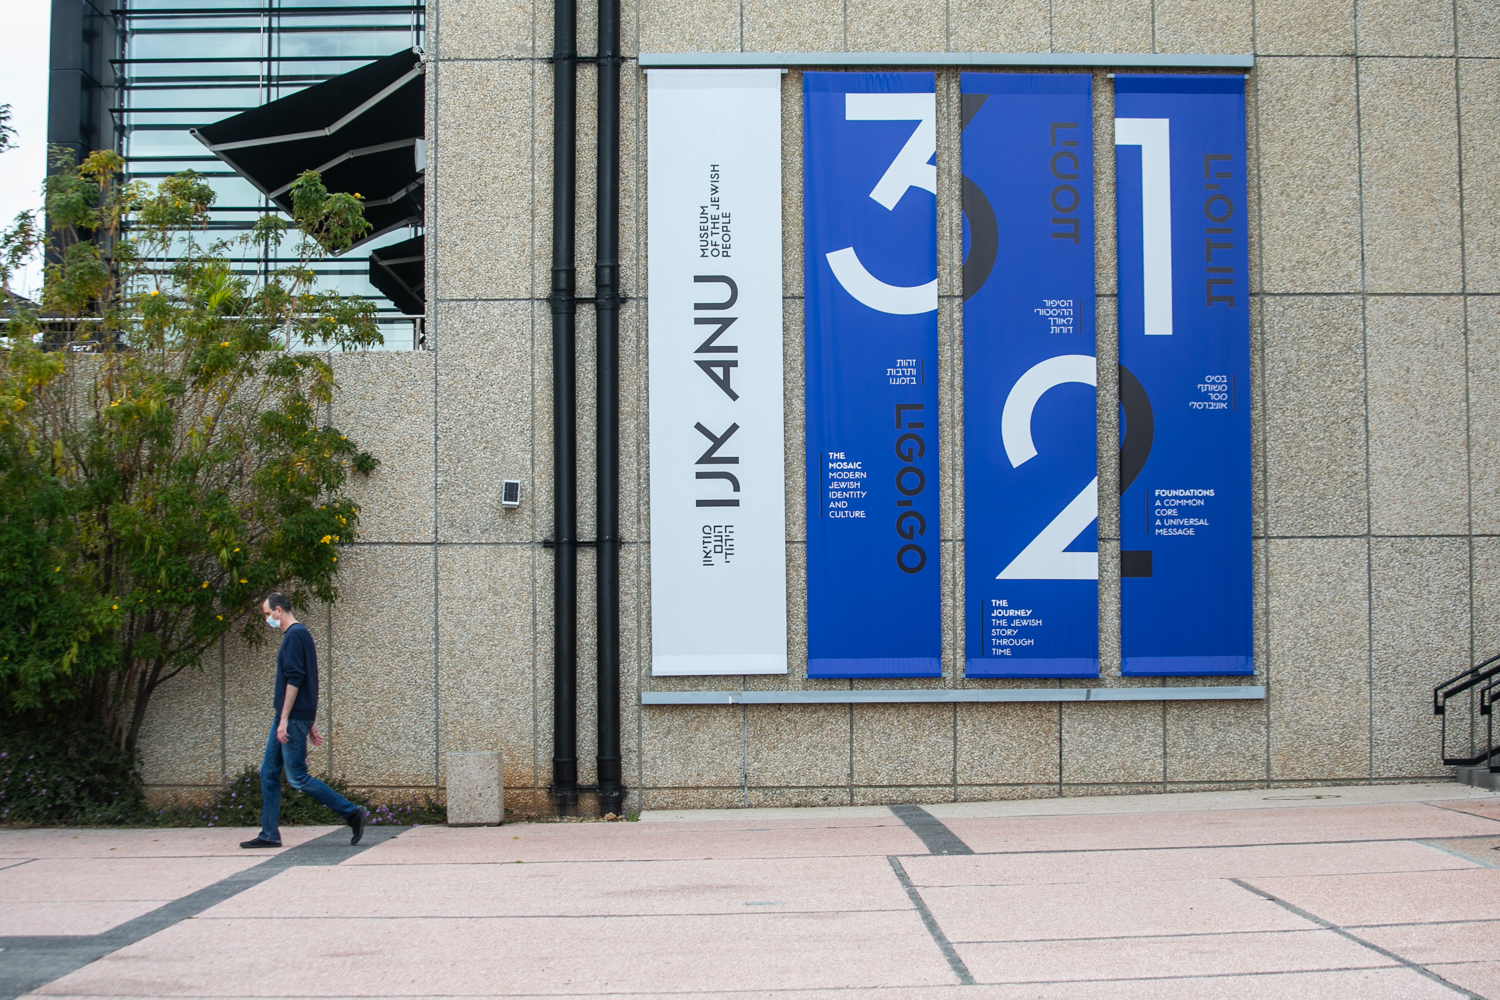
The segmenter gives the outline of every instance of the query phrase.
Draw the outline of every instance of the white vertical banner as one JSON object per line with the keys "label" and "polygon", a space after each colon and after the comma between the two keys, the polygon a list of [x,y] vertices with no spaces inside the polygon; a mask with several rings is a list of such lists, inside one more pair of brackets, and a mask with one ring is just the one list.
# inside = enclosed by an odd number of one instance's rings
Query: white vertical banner
{"label": "white vertical banner", "polygon": [[786,673],[785,492],[783,401],[780,70],[762,70],[651,70],[648,74],[648,144],[649,400],[653,675]]}

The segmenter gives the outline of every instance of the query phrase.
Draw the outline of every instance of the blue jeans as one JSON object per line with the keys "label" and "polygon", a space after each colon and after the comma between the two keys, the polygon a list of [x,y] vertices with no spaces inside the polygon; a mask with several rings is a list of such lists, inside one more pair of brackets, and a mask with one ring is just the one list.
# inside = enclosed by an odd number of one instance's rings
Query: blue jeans
{"label": "blue jeans", "polygon": [[279,822],[281,793],[281,773],[284,767],[291,787],[305,793],[331,809],[347,822],[360,808],[318,779],[309,775],[306,766],[306,748],[311,722],[288,719],[288,741],[283,745],[277,738],[278,721],[273,721],[260,771],[263,799],[261,839],[280,844]]}

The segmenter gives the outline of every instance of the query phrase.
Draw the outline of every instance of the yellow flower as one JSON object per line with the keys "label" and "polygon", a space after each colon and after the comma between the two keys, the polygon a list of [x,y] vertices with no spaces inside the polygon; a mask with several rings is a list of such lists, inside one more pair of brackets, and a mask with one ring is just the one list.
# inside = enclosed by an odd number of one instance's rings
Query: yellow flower
{"label": "yellow flower", "polygon": [[237,552],[241,550],[237,547],[232,550],[235,552]]}
{"label": "yellow flower", "polygon": [[337,561],[337,557],[335,556],[332,561],[335,562]]}
{"label": "yellow flower", "polygon": [[225,341],[226,342],[221,342],[221,346],[225,346],[225,347],[229,346],[229,342]]}
{"label": "yellow flower", "polygon": [[114,610],[118,610],[118,605],[112,605],[112,609]]}
{"label": "yellow flower", "polygon": [[56,567],[55,572],[60,572],[61,568],[61,566],[57,566],[59,567]]}
{"label": "yellow flower", "polygon": [[157,290],[151,290],[150,295],[154,296],[159,294]]}
{"label": "yellow flower", "polygon": [[202,588],[206,589],[209,585],[210,584],[206,581],[205,580],[202,584]]}
{"label": "yellow flower", "polygon": [[243,578],[240,578],[239,583],[243,584],[247,583],[247,580]]}
{"label": "yellow flower", "polygon": [[320,540],[320,544],[326,544],[330,543],[332,536],[330,535],[325,535]]}
{"label": "yellow flower", "polygon": [[221,615],[217,615],[219,616],[216,616],[218,620],[223,620],[223,616]]}

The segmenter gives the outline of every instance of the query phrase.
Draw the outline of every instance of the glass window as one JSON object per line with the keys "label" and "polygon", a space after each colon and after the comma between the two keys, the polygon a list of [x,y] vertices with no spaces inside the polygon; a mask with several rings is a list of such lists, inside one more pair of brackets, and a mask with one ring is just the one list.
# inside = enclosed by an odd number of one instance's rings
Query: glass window
{"label": "glass window", "polygon": [[[255,188],[212,155],[186,131],[298,91],[391,53],[422,44],[424,9],[419,3],[369,0],[121,0],[126,36],[119,109],[126,135],[124,151],[130,176],[155,183],[169,174],[191,168],[205,175],[218,196],[208,231],[180,235],[170,253],[181,254],[190,243],[200,248],[244,235],[271,206]],[[346,255],[318,265],[319,287],[370,298],[378,306],[387,349],[410,350],[417,346],[417,327],[368,283],[368,254],[372,249],[410,238],[420,230],[401,228]],[[288,265],[296,233],[291,231],[278,259],[263,262],[248,248],[233,248],[232,253],[245,255],[244,274]]]}

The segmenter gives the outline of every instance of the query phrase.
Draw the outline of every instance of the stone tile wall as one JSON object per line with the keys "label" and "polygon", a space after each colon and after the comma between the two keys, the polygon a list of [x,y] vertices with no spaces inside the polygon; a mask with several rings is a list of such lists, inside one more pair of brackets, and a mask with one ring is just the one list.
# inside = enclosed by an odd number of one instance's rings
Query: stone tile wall
{"label": "stone tile wall", "polygon": [[[783,89],[786,403],[791,673],[784,677],[651,679],[647,469],[644,78],[632,58],[624,67],[622,177],[622,368],[624,749],[632,808],[930,801],[1423,778],[1443,775],[1428,698],[1434,682],[1500,649],[1500,129],[1500,2],[1469,0],[625,0],[624,51],[857,50],[1257,52],[1249,82],[1257,680],[1270,688],[1265,703],[1100,703],[1064,705],[640,707],[643,690],[806,689],[805,547],[802,444],[801,77],[788,72]],[[512,810],[545,810],[551,752],[551,606],[550,403],[551,5],[538,0],[433,0],[429,5],[429,353],[341,356],[334,421],[384,462],[361,492],[366,538],[348,560],[340,603],[312,614],[323,652],[331,746],[319,766],[390,794],[441,786],[444,751],[502,749]],[[200,789],[258,757],[269,715],[270,651],[229,648],[159,699],[144,741],[148,778],[159,788]],[[958,71],[937,71],[945,594],[943,679],[852,683],[856,686],[969,687],[962,677],[962,484]],[[1104,64],[1095,71],[1098,357],[1107,371],[1116,355],[1112,91]],[[595,75],[586,64],[579,72],[578,293],[592,295]],[[1100,522],[1103,685],[1154,686],[1164,681],[1119,677],[1118,513],[1106,504]],[[580,537],[593,537],[593,323],[586,307],[578,320]],[[580,551],[579,744],[582,782],[594,778],[592,553]],[[1101,493],[1116,492],[1117,400],[1110,382],[1098,392]],[[524,481],[520,510],[498,507],[501,478]],[[579,51],[593,51],[594,10],[580,4]]]}

